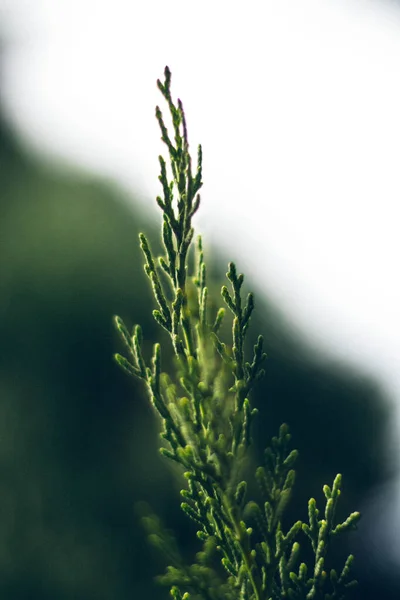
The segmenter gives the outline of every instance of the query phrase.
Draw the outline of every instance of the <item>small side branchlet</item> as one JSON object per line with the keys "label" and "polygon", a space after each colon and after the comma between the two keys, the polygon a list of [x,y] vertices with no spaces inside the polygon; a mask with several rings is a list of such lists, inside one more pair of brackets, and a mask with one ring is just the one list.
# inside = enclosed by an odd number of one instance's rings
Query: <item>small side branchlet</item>
{"label": "small side branchlet", "polygon": [[[201,237],[197,237],[194,267],[190,259],[194,235],[193,218],[200,205],[200,190],[202,186],[202,148],[198,147],[196,165],[190,154],[185,114],[181,100],[174,102],[171,93],[171,73],[166,66],[163,82],[157,81],[158,87],[167,104],[172,122],[172,136],[169,131],[161,109],[156,107],[156,115],[169,159],[159,157],[162,196],[156,198],[162,213],[162,231],[163,255],[155,258],[145,234],[140,233],[140,244],[145,261],[144,268],[152,288],[155,302],[154,318],[170,337],[170,349],[155,343],[152,358],[147,362],[142,352],[142,331],[137,325],[131,335],[120,317],[115,317],[115,324],[128,352],[128,358],[116,353],[115,358],[124,371],[144,382],[151,403],[161,422],[162,454],[182,467],[187,486],[182,492],[181,509],[197,527],[197,537],[202,546],[195,564],[188,565],[182,558],[173,539],[166,535],[157,519],[148,517],[144,520],[152,542],[164,552],[170,565],[160,581],[169,586],[173,600],[313,600],[342,600],[355,583],[351,576],[353,557],[349,556],[340,574],[335,569],[327,570],[329,548],[335,537],[356,527],[360,514],[354,512],[342,523],[336,523],[336,511],[341,489],[341,475],[335,478],[332,488],[324,486],[326,502],[324,518],[320,519],[315,499],[309,501],[309,523],[297,521],[285,532],[281,521],[293,492],[297,451],[289,448],[291,438],[288,427],[284,424],[265,452],[265,464],[255,470],[261,501],[248,500],[243,468],[251,443],[251,424],[257,413],[250,400],[252,388],[264,374],[265,355],[262,336],[258,337],[251,356],[247,359],[246,336],[255,304],[252,292],[243,298],[242,291],[244,276],[238,273],[234,263],[229,264],[227,274],[228,285],[222,286],[221,295],[225,306],[218,309],[209,301],[206,265]],[[231,340],[225,341],[221,333],[227,312],[232,317]],[[308,540],[314,556],[312,564],[302,562],[302,544]],[[167,374],[163,372],[163,356],[175,356]],[[215,568],[215,556],[219,556],[220,570]]]}

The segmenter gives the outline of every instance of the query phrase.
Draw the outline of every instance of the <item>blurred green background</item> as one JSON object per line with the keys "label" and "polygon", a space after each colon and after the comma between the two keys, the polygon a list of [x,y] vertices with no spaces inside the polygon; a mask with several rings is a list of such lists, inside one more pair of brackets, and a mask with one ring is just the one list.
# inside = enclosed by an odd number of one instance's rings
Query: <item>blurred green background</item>
{"label": "blurred green background", "polygon": [[[0,396],[0,597],[12,600],[28,599],[89,600],[168,598],[167,591],[156,586],[152,578],[164,568],[163,560],[148,546],[135,509],[136,503],[147,500],[169,528],[175,529],[190,561],[198,548],[191,525],[179,511],[179,482],[167,462],[158,455],[157,423],[140,388],[114,365],[112,354],[122,348],[112,327],[112,315],[119,314],[130,324],[141,322],[149,348],[159,335],[151,316],[152,301],[137,242],[137,232],[144,230],[157,239],[159,223],[140,211],[136,203],[113,184],[87,175],[47,164],[27,152],[2,118],[0,122]],[[390,412],[377,385],[360,374],[324,361],[292,330],[269,299],[258,296],[252,331],[264,333],[269,357],[266,377],[253,398],[260,411],[255,433],[255,460],[261,460],[262,451],[283,420],[289,423],[300,454],[297,491],[290,510],[289,518],[305,518],[308,497],[314,496],[322,503],[322,484],[331,482],[337,471],[344,474],[342,515],[361,508],[368,493],[391,477],[385,462],[385,434]],[[361,582],[355,598],[398,598],[400,579],[389,580],[372,564],[359,559],[356,572]],[[349,549],[365,547],[363,522],[359,530],[335,549],[339,558]],[[225,256],[211,265],[217,284],[225,273]]]}

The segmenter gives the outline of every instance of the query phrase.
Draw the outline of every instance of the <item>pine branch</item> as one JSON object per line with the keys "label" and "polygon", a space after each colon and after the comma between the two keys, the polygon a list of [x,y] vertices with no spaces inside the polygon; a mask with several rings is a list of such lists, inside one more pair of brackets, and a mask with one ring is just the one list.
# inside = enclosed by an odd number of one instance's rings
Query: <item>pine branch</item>
{"label": "pine branch", "polygon": [[[295,480],[294,468],[298,453],[289,449],[290,435],[287,425],[283,425],[265,453],[265,464],[255,471],[263,503],[246,500],[248,483],[241,478],[251,442],[251,426],[258,410],[251,405],[250,394],[255,384],[264,374],[265,355],[262,336],[258,337],[251,357],[247,357],[245,341],[255,304],[252,292],[243,298],[242,291],[244,276],[238,273],[234,263],[229,263],[227,275],[228,283],[221,288],[222,299],[232,317],[231,340],[225,341],[220,333],[226,310],[222,307],[215,311],[209,300],[206,265],[201,237],[197,238],[194,268],[189,258],[194,236],[193,218],[200,205],[199,191],[202,186],[202,149],[199,145],[195,167],[190,153],[185,113],[181,101],[174,102],[171,93],[171,73],[166,66],[163,82],[157,81],[158,87],[167,105],[172,123],[171,135],[161,109],[157,106],[156,115],[169,158],[159,157],[162,196],[156,198],[162,213],[163,256],[155,257],[144,233],[139,236],[145,263],[144,268],[152,288],[156,307],[152,310],[155,320],[170,336],[170,348],[155,344],[150,363],[142,354],[142,330],[136,325],[131,336],[121,318],[115,316],[115,323],[129,354],[129,359],[119,354],[114,357],[124,371],[144,382],[151,403],[161,423],[162,454],[182,467],[188,488],[182,490],[182,510],[197,527],[197,536],[203,547],[194,565],[188,565],[180,557],[174,541],[153,525],[149,537],[167,556],[171,563],[161,580],[171,588],[171,596],[176,600],[276,600],[286,598],[294,600],[341,600],[354,584],[350,574],[353,557],[349,556],[339,576],[333,568],[328,576],[325,567],[329,548],[335,537],[356,527],[360,514],[354,512],[340,525],[335,520],[341,485],[341,475],[336,476],[332,489],[324,485],[326,501],[324,518],[320,519],[315,499],[309,501],[309,524],[298,521],[284,534],[281,521],[291,497]],[[301,562],[301,531],[308,539],[315,557],[311,566]],[[167,374],[163,372],[162,355],[173,354],[175,367]],[[219,557],[220,571],[213,565],[216,552]]]}

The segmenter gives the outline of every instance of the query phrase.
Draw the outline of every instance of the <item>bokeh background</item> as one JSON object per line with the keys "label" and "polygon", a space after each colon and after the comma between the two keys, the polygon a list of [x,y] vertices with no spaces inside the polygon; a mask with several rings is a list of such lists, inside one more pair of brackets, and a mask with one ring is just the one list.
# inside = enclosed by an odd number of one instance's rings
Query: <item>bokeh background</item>
{"label": "bokeh background", "polygon": [[131,2],[2,0],[0,10],[0,596],[10,599],[90,599],[167,598],[167,592],[152,581],[166,564],[147,544],[136,507],[145,501],[177,535],[190,561],[197,550],[191,527],[179,512],[179,479],[158,453],[157,424],[140,388],[116,368],[111,356],[120,346],[110,318],[119,313],[129,324],[142,323],[149,349],[159,334],[151,318],[152,302],[138,249],[137,233],[144,229],[157,244],[159,224],[154,198],[158,191],[157,157],[162,149],[153,110],[159,99],[154,82],[168,63],[173,73],[173,90],[185,103],[192,145],[202,141],[205,157],[203,205],[196,224],[203,233],[215,285],[223,279],[226,262],[234,258],[258,300],[252,332],[265,334],[268,354],[267,375],[253,398],[260,411],[255,433],[255,462],[282,421],[288,422],[300,454],[297,491],[288,517],[305,519],[307,499],[312,495],[322,502],[322,486],[340,472],[345,476],[341,517],[358,508],[364,515],[359,530],[336,547],[337,559],[354,550],[360,584],[356,598],[398,598],[400,590],[398,533],[400,528],[399,463],[400,336],[398,271],[399,117],[400,6],[396,2],[368,1],[202,2]]}

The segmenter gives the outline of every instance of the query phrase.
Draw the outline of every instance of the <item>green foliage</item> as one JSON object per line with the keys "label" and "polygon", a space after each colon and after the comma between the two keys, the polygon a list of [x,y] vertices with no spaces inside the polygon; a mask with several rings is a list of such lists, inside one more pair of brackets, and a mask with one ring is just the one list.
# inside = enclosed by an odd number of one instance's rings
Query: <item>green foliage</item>
{"label": "green foliage", "polygon": [[[199,191],[202,185],[202,149],[198,148],[196,169],[192,164],[184,110],[180,100],[175,104],[170,93],[171,73],[166,67],[164,82],[157,82],[172,117],[173,139],[169,134],[162,112],[156,107],[156,115],[169,155],[169,171],[164,158],[160,156],[160,180],[164,196],[156,199],[163,215],[162,235],[163,255],[156,260],[145,235],[140,233],[140,244],[145,260],[145,271],[150,281],[157,307],[153,312],[154,319],[169,334],[174,358],[173,367],[166,373],[162,371],[162,353],[160,344],[155,344],[150,365],[142,354],[142,330],[137,325],[130,334],[120,317],[115,317],[116,326],[127,348],[129,358],[116,354],[117,363],[129,374],[144,381],[150,400],[161,421],[163,445],[160,453],[182,466],[187,485],[182,491],[181,509],[196,524],[198,537],[203,545],[194,564],[189,565],[181,558],[175,539],[164,531],[155,517],[146,517],[149,539],[165,553],[171,563],[161,581],[169,586],[174,600],[247,600],[310,599],[341,600],[355,583],[349,572],[354,558],[350,555],[339,575],[334,569],[327,573],[327,554],[332,539],[343,532],[355,528],[360,516],[354,512],[341,524],[336,524],[336,509],[340,494],[341,476],[336,476],[332,489],[324,485],[326,502],[324,518],[320,519],[315,499],[309,501],[309,523],[296,522],[285,532],[282,519],[294,487],[297,451],[289,448],[290,436],[287,425],[283,425],[265,453],[265,464],[257,469],[256,478],[260,491],[261,502],[247,501],[247,484],[243,476],[251,442],[251,424],[258,411],[250,405],[250,391],[264,373],[263,337],[259,335],[249,361],[245,355],[245,340],[254,306],[254,294],[242,295],[244,276],[238,273],[233,263],[229,264],[227,275],[229,286],[223,286],[221,292],[224,303],[232,315],[232,340],[226,344],[220,333],[226,308],[214,309],[208,298],[207,275],[201,238],[197,239],[194,258],[191,252],[194,235],[192,220],[200,204]],[[313,562],[302,562],[302,544],[308,541],[311,545]],[[163,349],[164,355],[172,354],[168,348]]]}

